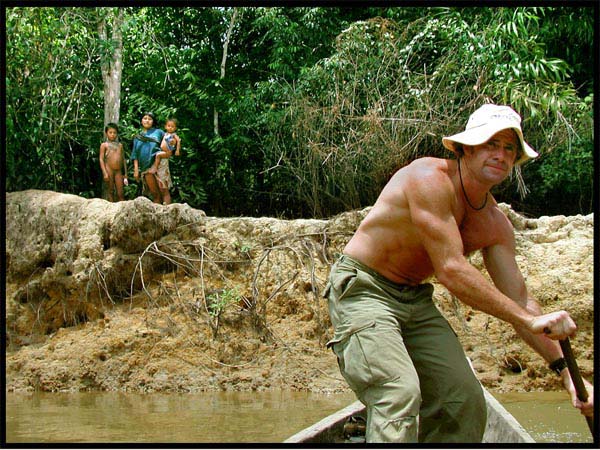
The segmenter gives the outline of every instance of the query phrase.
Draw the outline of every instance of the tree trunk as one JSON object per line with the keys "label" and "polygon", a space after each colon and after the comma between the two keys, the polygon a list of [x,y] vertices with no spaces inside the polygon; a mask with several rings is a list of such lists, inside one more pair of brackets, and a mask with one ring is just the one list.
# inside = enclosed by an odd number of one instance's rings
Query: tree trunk
{"label": "tree trunk", "polygon": [[[228,29],[223,46],[223,52],[221,64],[220,69],[220,80],[223,80],[225,76],[225,72],[227,56],[228,46],[233,28],[238,14],[238,8],[236,7],[231,18]],[[215,136],[219,136],[219,112],[215,106],[213,114],[213,120],[214,132]]]}
{"label": "tree trunk", "polygon": [[122,55],[123,49],[122,38],[123,8],[109,8],[105,15],[100,17],[98,28],[100,40],[109,44],[107,47],[112,50],[111,54],[105,54],[101,55],[101,68],[104,87],[104,125],[110,122],[118,123],[120,111],[120,98],[122,71]]}
{"label": "tree trunk", "polygon": [[[123,8],[99,8],[99,12],[98,33],[101,44],[101,69],[103,81],[104,95],[104,126],[109,123],[113,123],[118,124],[120,113],[120,96],[122,72],[122,53],[123,49],[122,38]],[[101,195],[103,199],[108,199],[107,184],[102,181]],[[111,49],[111,52],[104,52],[105,48]]]}

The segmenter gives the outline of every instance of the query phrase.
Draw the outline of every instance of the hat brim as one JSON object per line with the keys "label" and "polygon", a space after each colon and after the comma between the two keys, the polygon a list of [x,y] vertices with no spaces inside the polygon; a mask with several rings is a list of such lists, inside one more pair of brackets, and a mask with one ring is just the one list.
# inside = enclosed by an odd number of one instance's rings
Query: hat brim
{"label": "hat brim", "polygon": [[516,133],[519,139],[523,151],[521,157],[515,163],[515,165],[520,165],[530,159],[538,157],[538,153],[534,150],[524,141],[521,129],[508,122],[504,123],[496,121],[492,124],[486,124],[479,126],[470,128],[460,133],[442,138],[442,142],[445,147],[457,154],[456,144],[469,145],[473,146],[482,144],[486,142],[497,133],[505,129],[513,129]]}

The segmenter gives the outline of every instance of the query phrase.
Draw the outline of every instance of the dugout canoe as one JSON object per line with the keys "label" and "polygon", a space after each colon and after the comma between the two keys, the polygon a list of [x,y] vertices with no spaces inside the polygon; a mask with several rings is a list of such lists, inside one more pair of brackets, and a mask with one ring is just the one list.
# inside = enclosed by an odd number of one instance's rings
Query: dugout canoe
{"label": "dugout canoe", "polygon": [[[365,407],[361,402],[357,401],[348,406],[304,429],[285,440],[284,443],[342,443],[361,442],[361,437],[350,438],[344,436],[344,425],[350,421],[366,417]],[[520,424],[485,388],[484,393],[487,406],[487,424],[482,443],[531,443],[536,442]]]}

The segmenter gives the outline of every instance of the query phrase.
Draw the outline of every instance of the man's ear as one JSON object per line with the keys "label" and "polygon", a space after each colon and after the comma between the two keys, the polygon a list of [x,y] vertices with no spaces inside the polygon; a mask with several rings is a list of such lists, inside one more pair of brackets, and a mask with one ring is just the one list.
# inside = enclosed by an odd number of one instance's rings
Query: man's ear
{"label": "man's ear", "polygon": [[471,156],[475,149],[474,146],[468,145],[463,145],[463,151],[465,155],[468,155]]}

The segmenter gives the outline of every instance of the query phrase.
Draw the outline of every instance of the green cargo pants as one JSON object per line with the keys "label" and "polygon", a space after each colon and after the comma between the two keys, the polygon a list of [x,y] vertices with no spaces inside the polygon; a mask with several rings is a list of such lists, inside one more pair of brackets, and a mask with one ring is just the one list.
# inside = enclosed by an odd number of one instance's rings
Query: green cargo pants
{"label": "green cargo pants", "polygon": [[423,442],[464,443],[481,442],[486,424],[487,411],[483,391],[468,362],[456,335],[432,301],[433,288],[432,284],[422,284],[415,287],[396,284],[359,262],[343,254],[333,266],[324,294],[328,301],[330,317],[335,330],[333,339],[327,344],[337,356],[341,373],[358,398],[367,408],[367,442],[399,442],[408,443]]}

